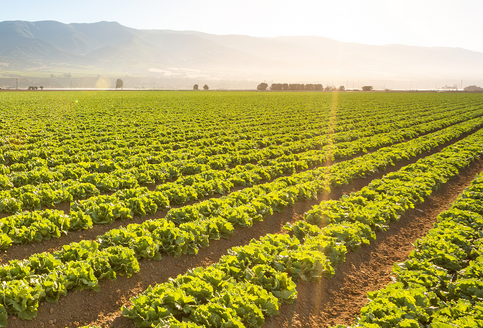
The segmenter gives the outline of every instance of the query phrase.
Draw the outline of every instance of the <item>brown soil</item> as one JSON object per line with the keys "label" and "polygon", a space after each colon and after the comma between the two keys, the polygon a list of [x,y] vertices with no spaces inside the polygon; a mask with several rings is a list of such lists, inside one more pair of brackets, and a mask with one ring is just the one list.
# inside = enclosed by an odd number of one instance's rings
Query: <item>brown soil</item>
{"label": "brown soil", "polygon": [[478,160],[450,180],[422,204],[404,214],[398,223],[391,224],[389,231],[377,233],[377,239],[367,246],[354,253],[349,253],[345,263],[339,265],[334,276],[319,283],[301,282],[297,284],[298,297],[294,304],[282,306],[280,315],[267,320],[265,327],[327,327],[338,324],[348,325],[353,324],[356,316],[360,314],[360,310],[367,302],[367,292],[382,288],[392,281],[392,269],[394,264],[405,260],[413,247],[413,243],[418,239],[426,235],[427,231],[432,228],[438,214],[446,209],[471,182],[477,173],[483,172],[483,160]]}
{"label": "brown soil", "polygon": [[[325,326],[337,320],[346,320],[341,322],[348,322],[359,312],[365,301],[365,291],[376,289],[390,281],[389,274],[394,262],[405,260],[413,241],[423,235],[432,225],[437,214],[450,203],[483,167],[483,160],[480,160],[449,182],[418,209],[410,211],[400,222],[393,225],[389,231],[379,234],[377,240],[357,253],[348,254],[347,262],[339,266],[335,276],[319,284],[300,283],[298,287],[299,299],[292,305],[282,307],[280,315],[267,321],[267,325],[272,327],[311,326]],[[145,290],[148,286],[165,282],[171,277],[184,273],[191,268],[209,265],[217,261],[231,247],[247,244],[252,238],[259,238],[269,233],[280,233],[284,224],[301,218],[302,214],[316,204],[320,203],[320,199],[302,202],[270,217],[250,228],[237,228],[235,234],[228,240],[211,241],[211,245],[194,256],[188,255],[176,258],[166,256],[160,261],[140,261],[140,272],[130,278],[120,277],[113,281],[100,281],[101,292],[84,291],[72,291],[55,303],[50,304],[46,302],[40,304],[37,317],[30,321],[21,320],[14,316],[9,317],[9,327],[75,327],[81,325],[100,325],[104,327],[133,327],[132,322],[122,317],[120,311],[121,305],[129,305],[129,298]],[[13,247],[0,257],[2,261],[14,258],[25,258],[34,253],[45,251],[53,251],[70,242],[85,239],[93,239],[98,235],[113,228],[133,222],[117,222],[109,226],[99,225],[90,230],[70,233],[65,237],[27,246],[21,245]],[[438,151],[457,140],[452,141],[410,161],[406,160],[368,178],[355,180],[349,185],[332,190],[328,198],[337,199],[343,195],[360,189],[375,179]],[[148,218],[135,218],[134,222],[142,222]]]}
{"label": "brown soil", "polygon": [[[103,234],[113,229],[125,226],[132,223],[141,223],[149,219],[156,219],[163,218],[167,213],[167,211],[159,211],[154,214],[143,217],[134,217],[133,220],[117,221],[106,225],[94,224],[93,228],[87,230],[71,231],[59,238],[54,238],[50,240],[45,240],[40,243],[35,243],[27,245],[18,244],[11,246],[8,250],[0,251],[0,265],[6,263],[10,260],[15,259],[25,259],[35,253],[48,252],[53,252],[61,249],[63,245],[67,245],[73,242],[78,242],[82,240],[93,240],[98,236]],[[393,166],[388,167],[384,170],[366,178],[356,179],[348,185],[331,190],[330,199],[338,199],[343,195],[360,189],[374,179],[380,178],[387,173],[396,171],[405,166],[415,162],[421,158],[431,155],[440,151],[444,148],[472,134],[474,132],[464,134],[437,147],[430,151],[409,160],[403,160],[397,163]],[[57,205],[56,209],[64,211],[68,215],[70,211],[70,204],[65,202]],[[314,202],[301,202],[299,206],[303,206],[308,205],[307,209],[321,201]],[[206,197],[201,201],[213,198],[222,197],[218,194]],[[351,159],[364,155],[366,153],[357,153]],[[230,192],[235,192],[244,188],[242,187],[236,187]],[[190,202],[181,206],[191,205],[196,202]],[[342,160],[336,160],[332,164],[344,161]],[[0,214],[1,218],[9,215]],[[151,191],[156,187],[150,187]],[[175,208],[180,206],[172,206]]]}

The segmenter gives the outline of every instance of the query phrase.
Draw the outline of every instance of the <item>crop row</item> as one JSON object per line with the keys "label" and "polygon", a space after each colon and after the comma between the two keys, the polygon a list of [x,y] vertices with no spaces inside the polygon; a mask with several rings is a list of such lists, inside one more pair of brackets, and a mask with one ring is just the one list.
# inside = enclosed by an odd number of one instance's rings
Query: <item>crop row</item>
{"label": "crop row", "polygon": [[[83,271],[92,272],[91,278],[102,279],[109,272],[131,273],[137,270],[137,258],[160,258],[161,252],[176,256],[188,253],[196,253],[198,247],[207,246],[209,239],[215,239],[232,234],[233,227],[230,221],[233,217],[223,218],[220,214],[217,218],[201,219],[195,222],[182,223],[179,227],[164,219],[146,221],[142,224],[132,224],[125,228],[112,230],[95,241],[76,243],[64,246],[61,252],[73,249],[87,253],[101,252],[111,249],[121,250],[131,260],[123,266],[121,271],[114,270],[111,264],[100,266],[84,264]],[[10,279],[14,294],[18,294],[24,304],[29,304],[28,308],[18,311],[10,307],[5,307],[8,313],[23,316],[22,311],[33,314],[39,301],[43,300],[43,285],[35,284],[35,290],[40,289],[38,293],[34,292],[30,278],[34,275],[38,279],[35,263],[45,261],[52,262],[51,258],[58,259],[56,254],[43,253],[34,255],[23,261],[14,261],[1,267],[0,272],[5,272],[5,281]],[[242,215],[246,218],[254,217],[260,219],[275,210],[280,210],[299,200],[309,197],[314,197],[317,191],[316,184],[321,189],[327,189],[328,182],[316,180],[312,183],[303,183],[284,189],[276,197],[267,195],[264,201],[244,203],[242,198],[236,199],[239,203],[237,215]],[[483,132],[479,132],[447,148],[440,153],[427,157],[427,161],[433,164],[430,168],[444,174],[457,174],[457,170],[448,169],[448,167],[462,167],[479,154],[483,148]],[[314,242],[303,244],[318,249],[323,246],[324,252],[319,254],[305,250],[299,255],[308,266],[300,275],[309,279],[325,274],[330,275],[333,271],[331,263],[341,261],[344,257],[344,248],[335,242],[336,236],[332,236],[329,241],[320,234],[313,238]],[[59,263],[44,270],[42,277],[48,276],[54,273],[63,277],[65,265],[73,265],[79,261],[79,256],[71,256],[69,261]],[[419,174],[421,166],[416,165],[414,171],[407,169],[408,174]],[[361,227],[354,224],[351,229]],[[227,204],[234,201],[227,198]],[[301,266],[297,264],[294,270]],[[16,275],[20,270],[22,274]],[[432,183],[443,181],[439,180]]]}
{"label": "crop row", "polygon": [[[47,160],[45,156],[35,158],[25,164],[15,164],[9,167],[4,166],[3,171],[11,170],[20,172],[33,169],[45,169],[50,166],[55,165],[61,166],[53,171],[59,171],[66,178],[64,171],[68,170],[62,163],[71,163],[71,168],[76,169],[75,162],[79,163],[84,170],[88,172],[106,173],[121,169],[127,169],[145,165],[179,161],[191,161],[195,163],[208,163],[206,156],[210,156],[209,161],[218,167],[222,167],[275,158],[282,155],[298,153],[310,150],[315,150],[327,144],[328,138],[326,129],[317,129],[313,131],[307,131],[292,138],[287,136],[277,141],[277,145],[261,147],[257,144],[242,145],[241,149],[239,144],[226,144],[216,147],[197,147],[193,145],[188,149],[182,149],[178,151],[163,151],[159,149],[149,149],[142,153],[134,152],[130,148],[127,153],[119,149],[105,153],[107,160],[96,158],[92,159],[88,156],[100,156],[99,152],[89,154],[77,151],[68,151],[62,152],[62,159],[51,155]],[[433,113],[427,117],[406,118],[397,124],[381,124],[375,127],[355,130],[349,132],[337,133],[330,136],[332,142],[341,143],[392,131],[397,131],[405,128],[417,126],[423,132],[436,126],[446,126],[476,117],[481,115],[481,109],[471,110],[466,109],[437,115]],[[21,160],[18,154],[10,154],[17,157],[16,161]],[[125,157],[134,157],[126,162]],[[50,180],[54,177],[45,177]],[[18,186],[13,180],[12,184]],[[122,161],[115,159],[119,157]]]}
{"label": "crop row", "polygon": [[[482,131],[400,170],[373,181],[360,191],[335,201],[323,202],[305,214],[303,220],[286,227],[294,234],[292,238],[286,235],[269,235],[244,247],[234,247],[217,263],[205,269],[198,268],[165,283],[153,287],[131,300],[132,307],[123,309],[123,315],[134,320],[138,327],[164,326],[181,327],[215,326],[260,327],[264,321],[264,316],[273,316],[257,303],[255,298],[246,298],[243,308],[231,298],[230,288],[217,289],[212,285],[211,272],[216,273],[218,281],[232,281],[241,286],[257,285],[283,303],[292,301],[295,297],[292,283],[288,284],[282,282],[301,279],[309,281],[331,276],[337,264],[344,261],[347,252],[355,250],[374,239],[377,231],[387,229],[390,222],[395,221],[408,209],[425,200],[432,192],[458,173],[458,169],[465,167],[483,152]],[[199,290],[214,290],[200,297]],[[407,181],[417,181],[415,185],[408,187]],[[219,310],[221,306],[230,309],[224,312]]]}
{"label": "crop row", "polygon": [[405,262],[395,265],[393,271],[397,281],[382,289],[368,293],[369,302],[361,311],[361,316],[353,327],[375,328],[380,327],[427,327],[450,328],[455,327],[466,328],[483,326],[483,243],[483,175],[480,174],[463,192],[447,211],[440,213],[434,228],[429,231],[426,236],[415,243],[415,248]]}
{"label": "crop row", "polygon": [[[176,150],[163,148],[153,142],[148,146],[139,148],[127,147],[119,147],[116,143],[112,144],[113,149],[98,151],[65,147],[56,149],[56,153],[52,153],[43,147],[27,151],[8,151],[0,155],[9,166],[1,165],[0,172],[10,173],[8,177],[11,183],[3,181],[0,186],[19,186],[29,183],[67,179],[87,173],[103,173],[134,168],[144,165],[184,161],[207,164],[218,168],[274,158],[283,155],[318,149],[327,144],[330,127],[316,127],[312,129],[303,130],[292,134],[282,133],[269,140],[264,137],[263,141],[251,142],[243,141],[234,143],[226,142],[212,146],[208,144],[197,145],[193,143],[182,147]],[[390,116],[392,121],[383,121],[374,126],[363,125],[350,130],[331,135],[331,140],[335,142],[343,142],[409,127],[426,123],[432,124],[439,120],[442,127],[482,115],[480,108],[473,109],[463,108],[439,113],[433,110],[429,114],[413,113],[398,122],[396,117]],[[101,143],[105,148],[108,143]],[[344,126],[343,122],[336,123]]]}
{"label": "crop row", "polygon": [[36,316],[39,301],[55,302],[70,289],[88,289],[99,290],[99,279],[116,279],[116,273],[129,276],[139,270],[139,265],[132,250],[124,247],[112,247],[99,250],[95,242],[83,241],[79,243],[64,246],[62,250],[52,254],[48,253],[35,254],[25,261],[13,260],[7,265],[0,267],[0,278],[2,282],[0,288],[0,326],[5,327],[9,313],[17,315],[22,319],[31,319]]}
{"label": "crop row", "polygon": [[[238,166],[227,170],[228,174],[232,176],[243,175],[239,185],[235,182],[234,186],[243,186],[251,182],[245,176],[252,176],[257,179],[260,171],[264,171],[263,176],[269,179],[298,170],[310,168],[325,162],[330,154],[334,159],[344,159],[369,149],[374,149],[413,137],[419,133],[423,133],[443,127],[480,114],[479,112],[474,112],[463,118],[437,121],[361,139],[355,141],[324,146],[325,142],[318,145],[319,150],[308,151],[300,154],[292,154],[293,149],[277,151],[279,157],[271,160],[255,157],[232,155],[228,156],[222,161],[213,159],[208,157],[202,161],[181,161],[174,163],[152,164],[145,165],[132,169],[118,169],[110,173],[88,173],[95,167],[100,170],[99,163],[80,163],[57,167],[57,172],[46,169],[34,170],[27,172],[20,172],[13,176],[0,176],[0,189],[18,187],[0,193],[0,212],[14,213],[21,210],[32,209],[38,209],[42,206],[51,207],[62,201],[72,201],[81,199],[104,192],[135,188],[141,185],[151,185],[155,183],[163,183],[177,179],[176,184],[186,184],[193,179],[198,180],[198,176],[206,176],[213,167],[220,170],[227,166],[240,162],[257,161],[265,167],[249,165]],[[192,177],[185,177],[192,174],[199,175]],[[475,122],[480,119],[476,118],[469,122]],[[218,176],[224,173],[213,173]],[[101,169],[109,171],[109,167]],[[63,182],[54,180],[64,180]]]}
{"label": "crop row", "polygon": [[[7,248],[13,243],[26,243],[60,236],[64,231],[90,228],[93,223],[100,224],[110,223],[117,219],[130,219],[135,215],[143,216],[167,209],[173,204],[180,205],[193,200],[199,200],[214,193],[226,194],[235,187],[251,185],[306,167],[313,164],[313,158],[310,162],[301,160],[286,164],[298,165],[296,167],[290,166],[288,172],[278,165],[271,167],[242,167],[253,169],[245,171],[234,170],[222,171],[210,171],[177,181],[159,186],[155,191],[150,191],[146,188],[138,188],[121,190],[110,196],[95,196],[96,192],[89,184],[73,185],[60,189],[60,197],[65,197],[70,195],[91,196],[88,200],[72,203],[70,215],[50,210],[19,213],[0,220],[1,236],[1,248]],[[382,149],[361,158],[335,164],[333,169],[322,168],[295,174],[288,178],[282,178],[271,183],[266,183],[231,194],[226,200],[213,199],[198,204],[170,210],[166,218],[178,224],[211,217],[213,212],[222,212],[225,217],[230,213],[232,224],[249,225],[251,221],[242,214],[239,219],[237,213],[241,210],[233,207],[232,198],[237,204],[239,197],[244,203],[257,202],[267,194],[283,192],[284,189],[303,183],[314,183],[319,177],[330,174],[333,185],[348,183],[351,179],[390,165],[393,161],[418,155],[476,128],[482,125],[483,119],[479,118],[474,120],[456,125],[405,143]],[[46,203],[41,201],[42,193],[23,190],[19,201],[35,208]],[[331,155],[338,158],[352,155],[364,148],[369,148],[368,144],[351,143],[352,147],[343,149],[343,156],[336,148]],[[20,204],[10,195],[4,198],[4,204],[20,209]],[[49,197],[49,205],[59,201],[53,201],[51,195],[57,194],[53,191],[43,197]],[[378,138],[373,138],[371,147],[378,145]],[[391,139],[382,139],[381,144],[390,143]],[[323,156],[327,158],[327,154],[323,153],[316,158]],[[230,204],[228,209],[223,203]],[[361,162],[365,162],[365,166],[360,166]]]}
{"label": "crop row", "polygon": [[[111,150],[115,155],[117,151],[121,154],[135,155],[143,152],[176,151],[174,150],[187,151],[193,147],[217,147],[224,144],[229,145],[239,144],[240,149],[248,149],[254,147],[264,147],[273,143],[289,141],[293,138],[302,138],[320,134],[327,130],[327,113],[323,111],[319,115],[317,120],[313,120],[304,125],[306,133],[302,133],[300,125],[293,122],[296,118],[283,116],[271,123],[258,126],[256,122],[252,122],[250,129],[243,131],[236,131],[240,122],[222,127],[218,127],[213,123],[205,128],[211,134],[207,137],[199,135],[193,140],[183,140],[182,133],[175,133],[169,132],[175,139],[168,143],[156,132],[151,131],[148,135],[143,132],[133,133],[121,137],[117,135],[104,137],[99,140],[95,132],[93,139],[80,137],[67,141],[56,142],[45,136],[39,143],[12,145],[5,147],[6,151],[5,159],[6,163],[15,163],[19,160],[23,162],[30,158],[45,158],[57,155],[73,155],[79,153],[100,153]],[[116,133],[122,133],[124,128],[118,127]],[[278,129],[273,129],[272,124],[277,124]],[[60,136],[51,135],[52,139]],[[197,134],[201,132],[196,130]]]}
{"label": "crop row", "polygon": [[[360,139],[349,143],[339,143],[335,145],[327,145],[327,140],[314,147],[321,150],[308,151],[300,154],[294,154],[294,149],[283,149],[277,151],[277,159],[267,159],[261,156],[250,157],[237,154],[228,156],[223,161],[206,158],[202,161],[182,161],[175,163],[149,164],[133,169],[118,169],[110,173],[89,173],[94,167],[95,171],[110,171],[110,166],[101,168],[98,163],[80,163],[73,165],[60,166],[56,172],[46,169],[34,170],[27,172],[21,172],[11,176],[0,176],[0,188],[6,189],[18,187],[8,193],[3,193],[3,199],[19,198],[21,196],[27,200],[17,209],[38,209],[41,205],[48,206],[66,200],[77,200],[76,195],[84,196],[85,192],[75,192],[81,184],[88,183],[92,185],[90,189],[97,189],[102,192],[138,187],[142,185],[165,182],[176,179],[183,179],[183,176],[199,173],[213,168],[222,169],[230,165],[255,161],[264,166],[270,166],[272,172],[291,173],[296,169],[313,167],[327,161],[327,147],[331,148],[332,157],[337,159],[346,158],[359,152],[376,148],[413,137],[419,133],[423,133],[456,123],[480,115],[481,111],[454,119],[437,121],[391,132]],[[74,194],[62,192],[59,199],[55,201],[50,197],[40,197],[45,194],[50,194],[49,189],[54,192],[61,189],[73,190]],[[229,170],[229,173],[254,170],[260,170],[259,166],[245,165]],[[65,183],[54,183],[64,179]],[[97,190],[91,190],[91,194],[96,194]],[[82,189],[88,188],[84,184]],[[32,186],[41,185],[37,188]]]}
{"label": "crop row", "polygon": [[[265,137],[282,132],[286,134],[300,130],[301,126],[307,128],[313,125],[321,128],[323,124],[327,125],[330,104],[320,102],[323,98],[317,101],[320,105],[316,111],[308,109],[288,110],[284,111],[279,108],[274,112],[265,110],[259,110],[255,113],[245,111],[241,116],[236,115],[236,108],[230,108],[230,112],[219,113],[217,119],[204,121],[201,117],[202,113],[197,112],[193,120],[187,112],[171,116],[164,115],[160,112],[150,112],[143,117],[144,122],[123,122],[124,116],[128,115],[128,119],[136,121],[137,116],[129,117],[133,114],[129,111],[117,110],[122,117],[115,121],[102,121],[108,113],[103,112],[98,113],[102,120],[96,120],[77,110],[67,126],[58,121],[53,123],[49,122],[42,130],[32,133],[31,129],[36,127],[30,124],[25,141],[20,134],[4,142],[4,148],[13,147],[13,149],[46,149],[51,148],[55,153],[63,147],[73,148],[82,147],[77,150],[101,151],[111,144],[114,148],[133,147],[151,144],[150,140],[155,139],[155,143],[158,147],[167,143],[179,144],[184,141],[191,141],[190,147],[200,141],[199,146],[206,146],[205,141],[214,142],[224,142],[257,136]],[[336,129],[352,129],[357,125],[375,125],[379,121],[384,125],[384,119],[393,121],[395,117],[402,121],[409,114],[416,111],[423,115],[427,115],[433,111],[449,110],[462,105],[445,103],[439,108],[433,103],[416,109],[404,107],[395,109],[387,104],[375,111],[371,111],[351,106],[341,106],[337,114],[339,122],[348,124],[341,124]],[[97,127],[104,124],[112,128],[107,133],[100,129],[72,129],[72,123],[80,120],[85,124],[92,124]],[[158,129],[159,125],[153,126],[151,120],[158,115],[161,116],[168,126],[176,128],[176,133],[168,129]],[[5,129],[0,132],[9,133],[8,119],[3,119]],[[148,131],[133,131],[133,129],[148,127]],[[96,107],[90,108],[83,106],[82,110],[92,111]],[[289,97],[288,105],[293,104],[293,97]],[[236,122],[231,119],[235,111]],[[471,102],[467,102],[465,107],[471,107]],[[8,112],[8,105],[3,109]],[[293,130],[284,131],[285,127]],[[19,114],[16,110],[14,117]],[[393,112],[389,116],[388,111]],[[105,99],[110,100],[112,96]],[[431,111],[426,110],[431,107]]]}

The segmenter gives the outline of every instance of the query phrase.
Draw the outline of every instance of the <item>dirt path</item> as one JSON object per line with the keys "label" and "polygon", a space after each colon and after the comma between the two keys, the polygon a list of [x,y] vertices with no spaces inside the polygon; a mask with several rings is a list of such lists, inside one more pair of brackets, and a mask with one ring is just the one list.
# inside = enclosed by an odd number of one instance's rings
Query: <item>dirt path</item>
{"label": "dirt path", "polygon": [[[75,327],[88,324],[106,327],[133,327],[132,322],[122,317],[120,311],[121,305],[128,305],[130,298],[145,290],[149,286],[167,281],[171,277],[184,273],[191,268],[209,265],[217,261],[230,247],[247,244],[252,238],[259,238],[269,233],[281,233],[284,224],[301,218],[302,214],[321,201],[322,195],[319,199],[302,202],[270,217],[250,228],[237,228],[234,235],[229,240],[211,241],[210,246],[201,250],[197,256],[183,256],[178,259],[166,256],[160,261],[140,261],[141,271],[130,278],[120,277],[113,281],[101,281],[101,292],[86,291],[72,291],[55,303],[50,304],[46,302],[40,304],[37,317],[30,321],[20,320],[14,316],[9,317],[9,327]],[[302,283],[299,287],[299,300],[294,305],[283,307],[281,315],[266,323],[272,327],[284,326],[289,327],[300,325],[313,326],[312,322],[333,316],[353,318],[360,310],[362,303],[348,302],[356,309],[354,314],[344,311],[345,317],[340,314],[340,306],[349,300],[342,296],[352,291],[360,293],[361,302],[365,300],[365,292],[362,288],[342,285],[347,281],[359,282],[358,271],[371,272],[363,266],[383,267],[380,263],[374,262],[374,258],[386,259],[389,267],[384,272],[390,272],[393,263],[405,258],[409,250],[405,250],[410,243],[400,230],[399,226],[408,220],[403,219],[400,223],[395,223],[387,233],[400,242],[394,252],[401,256],[390,255],[388,246],[383,246],[382,250],[374,249],[381,241],[386,240],[384,234],[378,235],[378,239],[370,246],[354,254],[349,254],[346,263],[340,266],[335,276],[319,285]],[[383,172],[379,172],[369,178],[355,180],[349,185],[334,189],[328,198],[337,199],[343,195],[360,189],[375,179],[381,177],[389,172],[397,171],[402,167],[438,151],[457,140],[454,140],[412,160],[402,161]],[[317,299],[319,304],[328,304],[330,292],[333,293],[332,300],[343,302],[332,305],[333,311],[327,305],[323,306],[325,312],[316,311],[317,315],[313,316],[308,309],[315,305],[312,300]],[[372,284],[374,275],[385,284],[389,281],[389,275],[368,274],[364,286]],[[95,238],[94,231],[98,231],[98,227],[107,228],[107,226],[97,226],[93,229],[77,234],[73,239],[87,239],[88,234]],[[45,250],[59,249],[66,241],[52,240],[45,243],[50,246]],[[32,246],[23,246],[25,258],[30,253],[39,252],[38,246],[43,243]],[[456,197],[460,191],[455,189],[458,183],[452,180],[448,184],[452,196]],[[421,227],[412,228],[413,222],[409,222],[405,225],[416,233],[422,231]],[[446,201],[435,201],[435,205],[447,206],[452,200]],[[429,229],[433,222],[429,220],[424,226]],[[483,166],[483,160],[471,166]],[[116,222],[116,227],[127,223]],[[464,179],[466,173],[462,172],[460,179]],[[424,206],[432,207],[429,200]],[[468,183],[473,179],[474,174],[468,178]],[[461,190],[465,187],[463,182]],[[22,247],[17,248],[22,252]],[[439,193],[447,189],[443,188]],[[353,264],[355,269],[351,271]],[[379,288],[375,287],[367,290]]]}
{"label": "dirt path", "polygon": [[377,234],[377,239],[368,246],[362,248],[357,252],[348,254],[346,262],[338,266],[335,275],[331,278],[323,280],[320,284],[302,282],[298,284],[298,298],[294,304],[282,307],[280,315],[266,321],[265,327],[327,327],[337,324],[353,324],[356,316],[360,314],[360,310],[367,302],[367,292],[382,288],[392,281],[392,268],[394,264],[406,260],[416,240],[426,235],[427,231],[432,228],[438,214],[446,209],[472,181],[476,174],[483,171],[483,160],[479,160],[460,172],[460,175],[454,177],[437,191],[426,201],[403,215],[400,221],[391,225],[388,231]]}

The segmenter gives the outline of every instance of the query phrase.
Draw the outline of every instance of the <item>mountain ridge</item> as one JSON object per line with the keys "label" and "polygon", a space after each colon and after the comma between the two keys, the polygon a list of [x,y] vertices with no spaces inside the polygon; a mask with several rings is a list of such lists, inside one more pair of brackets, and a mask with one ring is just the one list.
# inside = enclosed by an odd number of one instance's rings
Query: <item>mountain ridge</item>
{"label": "mountain ridge", "polygon": [[28,22],[24,21],[2,21],[0,25],[0,56],[7,66],[0,66],[3,71],[8,69],[8,59],[26,67],[49,67],[57,65],[89,66],[100,69],[119,67],[127,74],[180,74],[184,76],[194,76],[196,70],[202,75],[220,78],[259,79],[270,78],[300,80],[314,80],[321,77],[328,79],[413,79],[418,78],[475,79],[483,76],[483,53],[454,47],[425,47],[396,44],[382,45],[368,45],[351,42],[343,42],[320,36],[298,36],[256,37],[236,34],[220,35],[194,31],[183,31],[129,28],[116,22],[76,23],[66,24],[55,21]]}

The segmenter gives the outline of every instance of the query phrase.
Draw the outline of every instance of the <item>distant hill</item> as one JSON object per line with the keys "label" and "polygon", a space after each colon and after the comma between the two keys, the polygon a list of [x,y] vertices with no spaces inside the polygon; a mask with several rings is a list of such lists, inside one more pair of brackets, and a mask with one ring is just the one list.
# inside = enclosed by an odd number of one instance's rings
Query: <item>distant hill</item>
{"label": "distant hill", "polygon": [[16,68],[49,67],[60,65],[69,65],[77,67],[104,68],[115,69],[131,74],[218,78],[231,79],[268,79],[282,81],[348,80],[359,79],[387,80],[434,79],[483,79],[483,53],[457,48],[407,46],[403,45],[389,45],[379,46],[340,42],[325,37],[305,36],[262,38],[239,35],[215,35],[192,31],[148,30],[131,29],[114,22],[102,22],[87,24],[65,24],[54,21],[28,22],[21,21],[0,21],[0,66],[1,70],[8,70],[11,62]]}

